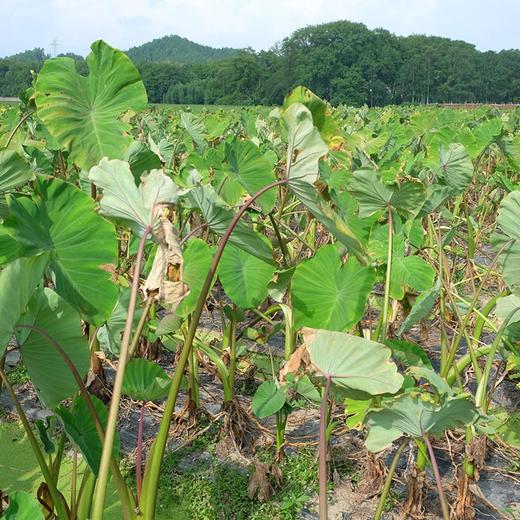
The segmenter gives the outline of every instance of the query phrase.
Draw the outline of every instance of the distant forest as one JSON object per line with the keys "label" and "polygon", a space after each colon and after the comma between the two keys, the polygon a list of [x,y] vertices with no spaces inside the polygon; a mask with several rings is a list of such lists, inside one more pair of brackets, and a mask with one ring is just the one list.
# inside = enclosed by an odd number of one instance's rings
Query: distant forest
{"label": "distant forest", "polygon": [[[511,50],[480,52],[472,44],[433,36],[414,35],[406,37],[397,36],[384,29],[369,30],[364,24],[339,21],[300,29],[268,51],[255,52],[251,49],[216,49],[197,44],[178,36],[166,36],[127,51],[138,67],[147,88],[150,102],[159,103],[269,105],[280,104],[285,94],[296,85],[304,85],[334,104],[363,105],[376,106],[407,103],[482,102],[505,103],[520,102],[520,50]],[[35,49],[0,60],[0,96],[15,96],[31,84],[31,71],[38,71],[46,57],[43,49]],[[67,54],[76,60],[78,69],[83,73],[88,73],[83,57],[72,54]]]}

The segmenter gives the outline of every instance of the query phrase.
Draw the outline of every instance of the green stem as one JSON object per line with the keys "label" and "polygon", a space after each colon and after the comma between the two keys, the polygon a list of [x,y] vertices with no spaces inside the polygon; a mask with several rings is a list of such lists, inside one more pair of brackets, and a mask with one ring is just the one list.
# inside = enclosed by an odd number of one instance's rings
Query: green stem
{"label": "green stem", "polygon": [[146,301],[141,317],[139,321],[131,343],[129,349],[128,356],[128,360],[132,359],[134,355],[141,335],[145,324],[147,320],[150,309],[154,301],[153,297],[149,297]]}
{"label": "green stem", "polygon": [[475,403],[485,411],[487,411],[488,406],[486,393],[496,352],[506,328],[513,317],[520,309],[520,308],[516,308],[511,311],[503,322],[495,337],[490,349],[480,384],[478,385],[475,397]]}
{"label": "green stem", "polygon": [[380,520],[382,516],[386,500],[390,490],[394,474],[398,463],[404,449],[407,443],[407,439],[404,439],[401,443],[396,452],[394,456],[385,481],[384,487],[381,494],[374,516],[374,520]]}
{"label": "green stem", "polygon": [[234,304],[233,306],[231,320],[228,326],[228,341],[230,358],[229,369],[229,381],[228,385],[231,391],[234,396],[234,391],[236,372],[236,365],[237,361],[236,356],[236,344],[237,346],[236,337],[236,308]]}
{"label": "green stem", "polygon": [[25,431],[33,452],[36,458],[43,476],[47,485],[57,513],[59,520],[65,520],[69,519],[69,512],[68,507],[57,487],[50,469],[45,460],[45,457],[32,430],[30,423],[3,369],[0,369],[0,377],[16,409]]}
{"label": "green stem", "polygon": [[122,393],[122,387],[126,365],[128,359],[129,353],[130,342],[139,286],[139,279],[145,244],[148,235],[151,231],[151,227],[147,227],[144,231],[140,241],[136,259],[131,294],[128,309],[128,313],[120,349],[119,363],[114,383],[105,436],[99,470],[97,487],[94,499],[92,520],[102,520],[104,511],[106,493],[112,456],[113,447],[117,425],[117,420]]}
{"label": "green stem", "polygon": [[[446,377],[446,382],[451,386],[455,383],[458,374],[461,374],[464,369],[470,364],[472,363],[472,356],[468,353],[459,358],[454,364],[451,368]],[[473,350],[473,354],[476,360],[480,357],[489,353],[491,349],[491,346],[487,345]]]}
{"label": "green stem", "polygon": [[[44,330],[36,326],[24,324],[17,324],[14,328],[27,328],[32,330],[45,337],[60,355],[69,369],[78,385],[79,391],[84,400],[99,437],[102,445],[104,445],[105,437],[105,433],[102,425],[89,393],[86,388],[82,378],[73,362],[58,342]],[[130,519],[135,517],[134,510],[135,502],[128,487],[125,483],[115,459],[111,456],[111,469],[115,479],[123,511],[123,515],[125,519]]]}
{"label": "green stem", "polygon": [[388,322],[390,298],[390,290],[392,267],[393,245],[393,229],[392,208],[388,207],[388,242],[387,263],[384,298],[382,316],[380,335],[378,339],[383,340],[387,339],[388,327]]}
{"label": "green stem", "polygon": [[[447,358],[447,362],[441,369],[441,376],[445,378],[452,366],[460,343],[466,331],[466,327],[467,327],[472,314],[478,302],[480,294],[488,279],[502,251],[509,242],[499,250],[494,259],[487,269],[485,274],[474,295],[469,308],[468,308],[457,333],[452,342]],[[449,287],[445,289],[449,292]],[[440,258],[439,261],[443,261]]]}
{"label": "green stem", "polygon": [[191,351],[202,312],[221,258],[225,247],[234,229],[251,204],[263,194],[274,187],[287,183],[287,178],[267,185],[242,205],[231,221],[226,231],[219,242],[209,270],[200,293],[197,305],[191,316],[191,321],[187,336],[183,346],[164,407],[164,411],[157,436],[151,448],[144,475],[142,500],[144,520],[154,520],[158,488],[160,468],[167,441],[169,429],[186,364]]}
{"label": "green stem", "polygon": [[30,116],[34,114],[33,110],[24,115],[19,122],[14,128],[8,138],[5,145],[5,148],[8,148],[14,136],[18,130],[22,125]]}
{"label": "green stem", "polygon": [[287,246],[281,235],[279,228],[271,212],[269,218],[273,227],[273,229],[276,235],[278,243],[279,243],[282,254],[282,260],[285,268],[289,268],[289,260],[290,256],[288,251]]}
{"label": "green stem", "polygon": [[327,421],[328,395],[332,378],[330,375],[326,375],[325,386],[323,390],[320,412],[319,439],[319,520],[328,520],[327,479],[327,448],[328,444],[327,439]]}
{"label": "green stem", "polygon": [[423,434],[423,439],[428,449],[429,454],[435,479],[441,505],[443,520],[450,520],[449,507],[442,487],[442,483],[436,459],[431,443],[427,434]]}

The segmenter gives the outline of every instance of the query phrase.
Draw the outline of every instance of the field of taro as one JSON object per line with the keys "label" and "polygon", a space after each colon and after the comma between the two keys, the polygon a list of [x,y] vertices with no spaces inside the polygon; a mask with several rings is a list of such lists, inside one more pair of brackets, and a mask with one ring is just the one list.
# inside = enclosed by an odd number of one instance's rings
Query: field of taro
{"label": "field of taro", "polygon": [[139,73],[126,55],[97,40],[87,58],[88,76],[79,75],[71,58],[49,59],[17,104],[0,106],[0,517],[10,520],[130,520],[453,519],[519,519],[520,509],[520,110],[475,107],[470,110],[424,106],[373,108],[332,107],[304,87],[295,88],[280,107],[198,107],[150,106]]}

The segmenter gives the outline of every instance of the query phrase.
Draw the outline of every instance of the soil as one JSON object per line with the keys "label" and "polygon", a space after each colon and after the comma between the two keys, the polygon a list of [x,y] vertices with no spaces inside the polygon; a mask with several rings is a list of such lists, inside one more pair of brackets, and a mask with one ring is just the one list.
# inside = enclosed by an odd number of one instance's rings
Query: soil
{"label": "soil", "polygon": [[[377,503],[379,487],[367,494],[366,489],[356,483],[353,475],[363,475],[366,454],[361,433],[341,427],[334,434],[331,441],[332,475],[335,485],[330,497],[330,511],[329,516],[331,520],[359,520],[372,519]],[[520,474],[507,471],[511,463],[505,450],[489,441],[485,466],[476,485],[474,500],[477,520],[485,520],[505,518],[520,520]],[[317,446],[319,418],[317,409],[295,409],[288,419],[286,452],[289,457],[301,446]],[[460,466],[462,458],[463,437],[457,433],[443,439],[437,440],[434,445],[449,502],[453,504],[457,492],[451,457]],[[137,440],[137,419],[140,407],[139,403],[122,400],[119,427],[122,449],[132,461]],[[222,461],[234,461],[248,472],[252,459],[247,459],[229,444],[221,443],[212,455],[204,450],[193,451],[179,463],[186,469],[205,460],[209,461],[214,457]],[[214,374],[201,373],[201,405],[209,416],[218,417],[223,397],[220,383]],[[405,473],[409,462],[413,460],[407,447],[401,458],[393,483],[394,508],[382,517],[388,520],[403,518],[401,505],[406,497]],[[25,382],[15,388],[27,416],[32,420],[44,417],[48,412],[42,408],[30,384]],[[514,384],[507,380],[502,382],[495,393],[495,404],[511,410],[518,410],[520,395]],[[441,518],[433,476],[428,469],[426,481],[426,495],[423,501],[425,509],[423,518],[431,520]],[[145,445],[149,445],[158,428],[160,416],[160,405],[150,404],[144,419],[144,431]],[[169,449],[179,449],[196,436],[200,429],[196,424],[191,429],[179,427],[169,442]],[[300,515],[303,520],[317,519],[317,497],[314,496]],[[436,329],[430,329],[430,354],[435,363],[438,354]],[[258,438],[258,445],[264,447],[273,443],[274,438],[264,433]],[[160,362],[167,368],[172,366],[173,354],[167,353],[161,356]],[[8,397],[3,391],[0,404],[5,409],[13,409]],[[12,353],[7,358],[7,367],[15,365],[18,361],[17,353]],[[394,447],[381,455],[386,465],[390,464]],[[179,413],[184,409],[186,397],[184,393],[175,410]],[[245,409],[250,408],[250,398],[240,396],[240,402]],[[274,353],[281,348],[280,341],[274,341],[271,347]],[[109,383],[113,378],[113,369],[107,368],[106,373]],[[347,467],[351,469],[346,475],[333,469]],[[410,339],[418,339],[419,331],[414,329],[410,334]],[[263,424],[273,432],[273,422],[268,420]],[[205,325],[212,327],[207,319]]]}

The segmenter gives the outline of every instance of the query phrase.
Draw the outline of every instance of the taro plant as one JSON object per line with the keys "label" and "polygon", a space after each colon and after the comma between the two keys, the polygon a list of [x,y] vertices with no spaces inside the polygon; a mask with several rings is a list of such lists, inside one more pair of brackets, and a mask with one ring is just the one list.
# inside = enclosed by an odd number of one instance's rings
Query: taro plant
{"label": "taro plant", "polygon": [[[219,378],[224,395],[219,418],[238,449],[246,454],[246,434],[255,441],[257,424],[239,390],[244,367],[248,367],[247,382],[258,386],[250,404],[258,419],[275,416],[276,457],[283,457],[288,418],[301,398],[320,409],[319,470],[321,520],[327,517],[327,455],[340,407],[349,428],[368,429],[366,444],[371,453],[388,447],[401,438],[374,514],[380,518],[400,455],[411,441],[417,451],[414,476],[409,477],[408,513],[421,513],[421,481],[428,463],[432,465],[444,518],[448,511],[431,440],[454,428],[465,426],[467,447],[454,510],[459,519],[471,511],[466,492],[480,468],[468,451],[484,434],[505,438],[510,414],[491,406],[497,380],[518,374],[518,190],[509,169],[516,167],[514,120],[403,107],[381,110],[333,108],[303,87],[295,88],[270,116],[250,110],[194,114],[147,106],[146,92],[137,70],[124,54],[98,40],[86,60],[88,74],[82,77],[68,57],[48,60],[24,98],[22,112],[0,118],[0,378],[19,415],[43,476],[40,501],[14,490],[4,515],[35,518],[55,516],[61,519],[103,519],[109,479],[117,488],[122,518],[152,520],[156,515],[161,468],[173,422],[189,414],[188,428],[197,426],[203,405],[200,376],[207,368]],[[52,412],[48,424],[37,424],[38,437],[4,368],[6,350],[18,350],[39,400]],[[139,401],[136,489],[123,478],[118,424],[123,396]],[[87,464],[82,476],[73,471],[70,498],[61,491],[57,478],[69,443]],[[417,335],[417,326],[433,313],[439,333],[439,372]],[[150,401],[164,399],[159,428],[147,454],[143,444],[143,421]],[[158,341],[168,352],[168,373],[159,365],[140,358],[145,343]],[[495,257],[485,266],[479,260],[494,224],[493,208],[501,204],[492,241]],[[104,358],[116,369],[112,383],[102,375]],[[470,398],[463,374],[476,381],[475,399]],[[186,407],[177,414],[180,391],[186,389]],[[206,331],[211,318],[217,330]],[[279,348],[270,341],[280,334]]]}

